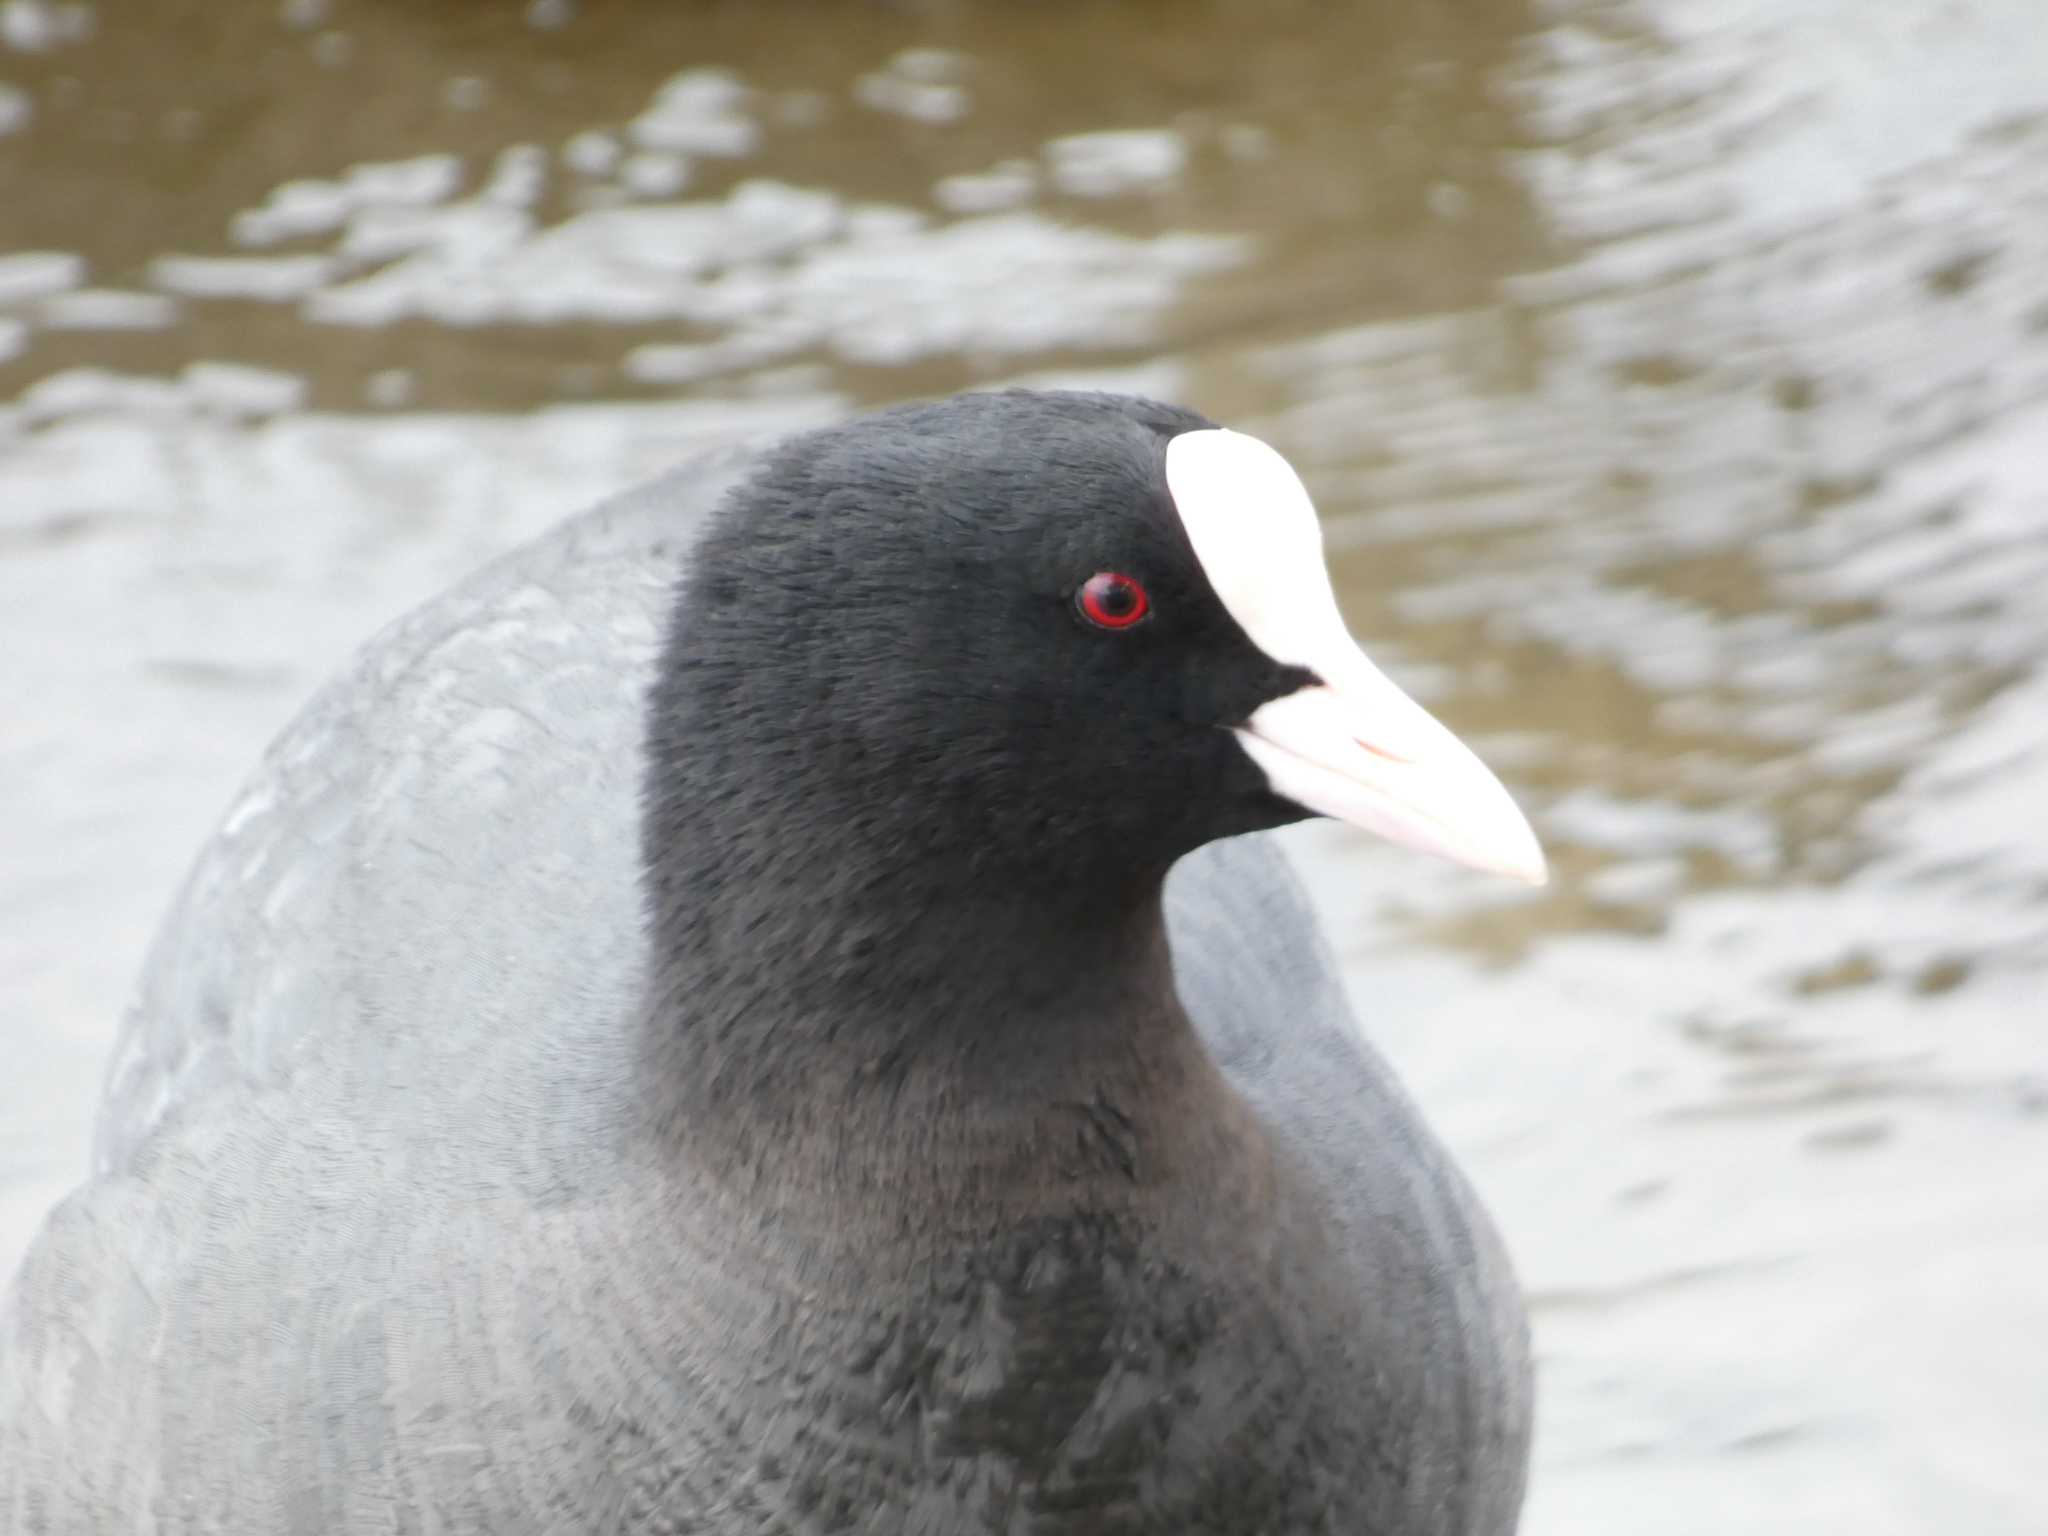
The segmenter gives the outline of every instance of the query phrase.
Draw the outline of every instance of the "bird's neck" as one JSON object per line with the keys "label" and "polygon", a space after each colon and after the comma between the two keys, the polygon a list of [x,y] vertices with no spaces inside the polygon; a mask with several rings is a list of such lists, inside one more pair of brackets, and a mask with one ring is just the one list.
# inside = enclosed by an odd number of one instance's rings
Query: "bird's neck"
{"label": "bird's neck", "polygon": [[1150,1185],[1201,1177],[1243,1131],[1241,1111],[1194,1033],[1174,986],[1158,876],[1127,882],[1063,881],[1056,860],[1035,868],[979,868],[929,847],[909,828],[876,837],[811,824],[800,837],[765,816],[704,818],[650,853],[653,939],[645,1013],[646,1083],[659,1136],[751,1208],[868,1209],[868,1226],[990,1222],[1135,1199]]}

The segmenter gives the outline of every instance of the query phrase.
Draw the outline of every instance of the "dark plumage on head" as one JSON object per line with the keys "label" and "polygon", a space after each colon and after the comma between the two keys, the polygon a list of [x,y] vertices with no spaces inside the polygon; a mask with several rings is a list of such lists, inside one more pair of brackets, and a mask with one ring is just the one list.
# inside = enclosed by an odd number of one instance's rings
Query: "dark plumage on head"
{"label": "dark plumage on head", "polygon": [[[779,448],[721,510],[683,582],[650,715],[647,857],[657,867],[692,816],[688,807],[717,804],[721,822],[789,848],[829,846],[848,856],[887,860],[929,853],[980,877],[1128,897],[1156,884],[1176,857],[1213,838],[1298,819],[1307,812],[1277,797],[1229,733],[1261,703],[1312,679],[1264,654],[1223,609],[1180,523],[1164,474],[1167,441],[1212,425],[1194,413],[1124,396],[1011,392],[909,407],[798,437]],[[1113,633],[1090,624],[1076,608],[1077,591],[1098,571],[1128,574],[1150,600],[1143,621]]]}

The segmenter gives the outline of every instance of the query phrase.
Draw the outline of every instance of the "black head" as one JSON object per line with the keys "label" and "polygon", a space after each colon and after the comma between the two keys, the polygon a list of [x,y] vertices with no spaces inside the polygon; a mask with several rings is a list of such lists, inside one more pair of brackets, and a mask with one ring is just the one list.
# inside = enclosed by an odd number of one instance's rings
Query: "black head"
{"label": "black head", "polygon": [[973,877],[1125,893],[1158,883],[1175,858],[1206,841],[1304,817],[1303,806],[1277,796],[1234,734],[1260,706],[1316,681],[1312,672],[1265,654],[1226,610],[1203,571],[1166,481],[1168,441],[1213,425],[1193,413],[1125,396],[1012,392],[974,395],[891,411],[797,438],[779,448],[721,510],[686,576],[655,706],[654,727],[669,762],[692,761],[691,789],[757,815],[770,810],[781,837],[818,836],[853,857],[942,857]]}
{"label": "black head", "polygon": [[1020,392],[977,394],[882,413],[795,438],[771,453],[716,514],[685,575],[651,705],[645,852],[655,893],[779,884],[775,920],[785,922],[792,886],[814,907],[906,893],[911,901],[976,900],[992,889],[1083,916],[1154,894],[1171,862],[1202,843],[1323,812],[1476,864],[1540,878],[1541,857],[1519,812],[1477,758],[1374,669],[1343,628],[1324,568],[1317,520],[1298,479],[1271,448],[1176,408],[1124,396]]}

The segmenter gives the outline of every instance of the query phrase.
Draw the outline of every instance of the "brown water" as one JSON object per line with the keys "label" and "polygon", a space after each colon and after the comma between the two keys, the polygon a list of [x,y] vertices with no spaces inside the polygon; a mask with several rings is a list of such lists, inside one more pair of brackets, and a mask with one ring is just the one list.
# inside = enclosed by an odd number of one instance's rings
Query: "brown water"
{"label": "brown water", "polygon": [[0,13],[0,1039],[0,1271],[82,1165],[100,1061],[150,930],[199,841],[268,736],[364,634],[509,543],[712,440],[977,382],[1078,378],[1172,395],[1283,446],[1324,506],[1349,611],[1376,655],[1504,767],[1554,855],[1553,887],[1526,895],[1317,826],[1292,837],[1345,954],[1362,1012],[1487,1190],[1526,1275],[1538,1324],[1543,1412],[1529,1532],[2039,1533],[2048,1515],[2048,1034],[2048,9],[2034,0],[1466,0],[1459,4],[629,5],[159,4],[125,9],[7,0]]}

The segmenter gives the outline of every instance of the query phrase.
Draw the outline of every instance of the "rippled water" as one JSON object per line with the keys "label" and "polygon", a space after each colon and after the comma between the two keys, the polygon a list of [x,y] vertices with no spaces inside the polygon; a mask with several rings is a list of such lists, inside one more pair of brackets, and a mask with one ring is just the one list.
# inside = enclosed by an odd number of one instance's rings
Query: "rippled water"
{"label": "rippled water", "polygon": [[100,1061],[151,927],[198,843],[270,733],[365,633],[511,542],[708,442],[975,382],[1081,378],[1175,396],[1285,447],[1325,508],[1348,608],[1377,655],[1505,768],[1554,854],[1555,885],[1525,895],[1316,826],[1292,836],[1339,940],[1363,1013],[1489,1193],[1532,1292],[1544,1396],[1529,1532],[2038,1533],[2048,1522],[2035,1462],[2048,1434],[2048,12],[2034,0],[1626,0],[1400,6],[1084,4],[878,12],[867,8],[162,3],[132,10],[5,0],[0,20],[0,1004],[14,1070],[0,1079],[0,1270],[82,1167]]}

